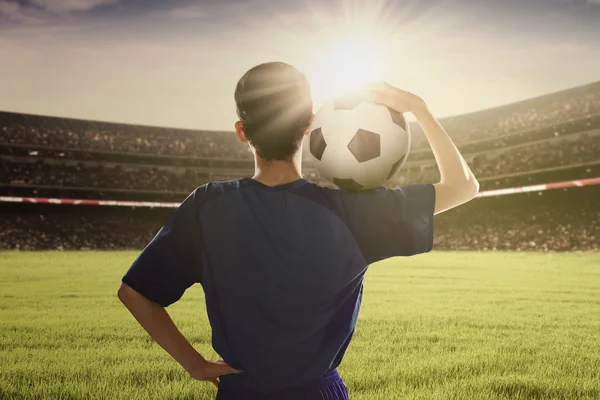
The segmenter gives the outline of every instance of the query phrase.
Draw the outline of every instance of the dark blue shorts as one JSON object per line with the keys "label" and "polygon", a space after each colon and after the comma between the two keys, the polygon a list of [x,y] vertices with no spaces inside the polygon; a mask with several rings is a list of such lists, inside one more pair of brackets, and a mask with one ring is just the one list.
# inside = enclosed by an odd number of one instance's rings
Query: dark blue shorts
{"label": "dark blue shorts", "polygon": [[281,390],[270,394],[262,394],[252,391],[237,390],[225,387],[224,385],[220,385],[217,394],[216,400],[348,400],[348,394],[346,386],[336,370],[333,370],[324,374],[321,379],[313,384]]}

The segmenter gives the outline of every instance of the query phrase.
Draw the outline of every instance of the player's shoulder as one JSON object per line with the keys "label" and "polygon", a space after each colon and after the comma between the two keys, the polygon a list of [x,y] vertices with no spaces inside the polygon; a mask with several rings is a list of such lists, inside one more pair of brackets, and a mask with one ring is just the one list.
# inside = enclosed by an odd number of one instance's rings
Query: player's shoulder
{"label": "player's shoulder", "polygon": [[390,185],[382,186],[367,190],[356,191],[320,185],[311,183],[310,185],[305,185],[304,195],[320,203],[333,205],[335,207],[380,207],[396,205],[408,201],[428,203],[430,199],[435,199],[435,189],[433,184],[412,184],[397,186]]}
{"label": "player's shoulder", "polygon": [[178,208],[178,213],[181,214],[201,212],[206,203],[221,196],[226,193],[239,187],[239,179],[224,181],[211,181],[197,187],[189,193],[187,197],[182,201]]}
{"label": "player's shoulder", "polygon": [[219,181],[211,181],[197,187],[193,192],[194,196],[199,200],[203,202],[220,196],[232,190],[239,189],[242,181],[242,179],[231,179],[233,180]]}
{"label": "player's shoulder", "polygon": [[352,190],[337,188],[339,187],[326,186],[315,183],[309,183],[312,185],[312,189],[320,192],[329,197],[355,197],[376,196],[391,191],[393,188],[382,186],[368,190]]}
{"label": "player's shoulder", "polygon": [[370,201],[377,201],[377,198],[386,197],[390,190],[388,187],[380,187],[369,190],[358,191],[354,191],[311,182],[308,182],[294,191],[301,196],[328,207],[329,208],[342,209],[351,204],[361,204]]}

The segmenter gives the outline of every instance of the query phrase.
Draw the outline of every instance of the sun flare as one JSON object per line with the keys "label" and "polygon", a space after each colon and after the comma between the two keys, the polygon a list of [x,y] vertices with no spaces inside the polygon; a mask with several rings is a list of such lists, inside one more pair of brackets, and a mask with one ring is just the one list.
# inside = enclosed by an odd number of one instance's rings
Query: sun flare
{"label": "sun flare", "polygon": [[384,41],[378,39],[372,36],[356,34],[339,37],[324,44],[320,49],[316,51],[312,66],[308,73],[312,88],[313,96],[315,103],[320,103],[329,98],[334,97],[357,88],[362,84],[371,81],[377,81],[385,79],[385,72],[387,52]]}

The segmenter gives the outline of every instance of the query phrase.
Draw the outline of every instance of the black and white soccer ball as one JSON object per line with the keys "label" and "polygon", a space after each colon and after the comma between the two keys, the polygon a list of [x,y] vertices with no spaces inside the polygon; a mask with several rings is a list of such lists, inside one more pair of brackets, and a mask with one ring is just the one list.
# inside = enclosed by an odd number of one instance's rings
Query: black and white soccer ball
{"label": "black and white soccer ball", "polygon": [[402,114],[383,105],[368,102],[355,95],[348,95],[327,102],[317,113],[310,126],[309,147],[313,161],[322,177],[343,189],[359,191],[372,189],[381,186],[401,169],[409,153],[411,139],[409,126]]}

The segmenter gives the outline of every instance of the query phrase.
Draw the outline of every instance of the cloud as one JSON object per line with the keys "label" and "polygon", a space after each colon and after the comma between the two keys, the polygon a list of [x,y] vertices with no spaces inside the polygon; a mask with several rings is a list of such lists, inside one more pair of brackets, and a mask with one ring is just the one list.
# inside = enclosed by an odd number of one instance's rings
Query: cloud
{"label": "cloud", "polygon": [[25,5],[15,0],[0,0],[0,20],[7,20],[28,25],[38,23],[51,16],[62,15],[77,12],[83,12],[88,11],[100,6],[117,3],[120,0],[33,0]]}
{"label": "cloud", "polygon": [[205,8],[196,4],[191,4],[183,7],[173,8],[168,11],[168,15],[175,19],[193,19],[204,18],[208,16],[208,14]]}
{"label": "cloud", "polygon": [[38,10],[22,6],[18,3],[13,1],[8,1],[0,0],[0,20],[7,19],[7,20],[25,24],[31,24],[36,23],[40,21],[42,16]]}
{"label": "cloud", "polygon": [[62,14],[62,13],[87,11],[102,5],[114,4],[118,2],[118,0],[32,0],[31,3],[39,8],[54,14]]}

